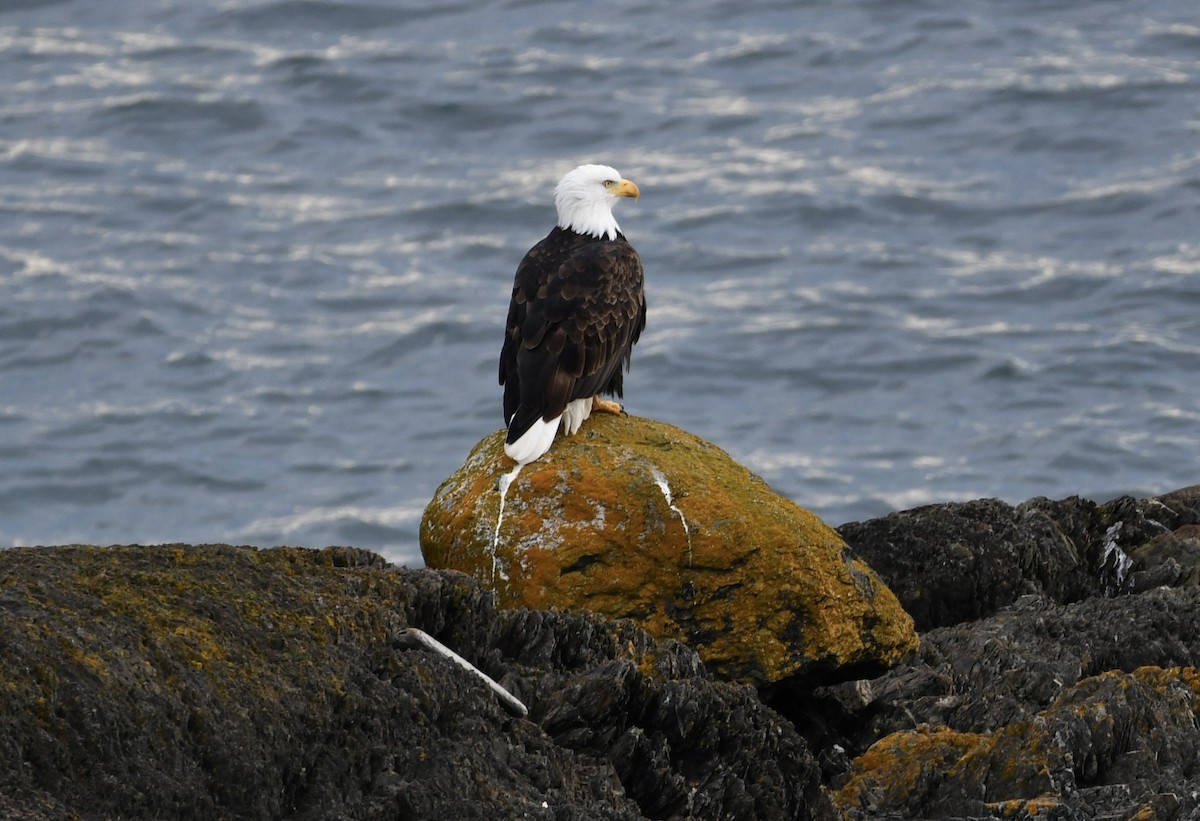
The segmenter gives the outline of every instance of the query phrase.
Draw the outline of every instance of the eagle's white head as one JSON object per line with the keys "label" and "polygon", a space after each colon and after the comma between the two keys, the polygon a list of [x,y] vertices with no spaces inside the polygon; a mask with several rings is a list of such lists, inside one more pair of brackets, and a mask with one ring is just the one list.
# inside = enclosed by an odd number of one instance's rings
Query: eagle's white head
{"label": "eagle's white head", "polygon": [[579,166],[564,176],[555,188],[555,200],[559,227],[599,238],[614,239],[619,227],[612,213],[612,208],[620,197],[638,198],[640,194],[638,187],[632,182],[623,178],[615,169],[602,165],[587,164]]}

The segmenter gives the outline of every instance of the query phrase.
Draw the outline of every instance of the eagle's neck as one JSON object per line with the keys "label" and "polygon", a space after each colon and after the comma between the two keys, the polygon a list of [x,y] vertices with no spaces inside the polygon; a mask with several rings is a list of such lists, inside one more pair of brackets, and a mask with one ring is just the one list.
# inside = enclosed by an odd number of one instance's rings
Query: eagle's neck
{"label": "eagle's neck", "polygon": [[615,239],[620,229],[611,209],[611,203],[602,200],[568,199],[559,199],[557,204],[558,218],[558,227],[598,238]]}

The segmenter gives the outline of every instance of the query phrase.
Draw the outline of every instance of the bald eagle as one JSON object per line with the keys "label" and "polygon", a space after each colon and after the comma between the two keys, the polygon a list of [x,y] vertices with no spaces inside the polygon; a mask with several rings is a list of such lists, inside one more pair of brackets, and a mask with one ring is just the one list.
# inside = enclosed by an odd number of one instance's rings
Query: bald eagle
{"label": "bald eagle", "polygon": [[507,430],[505,453],[520,465],[532,462],[549,450],[561,422],[566,434],[574,434],[593,410],[620,414],[619,403],[599,398],[601,393],[623,397],[623,369],[629,368],[632,347],[644,329],[646,314],[642,262],[620,230],[611,210],[620,197],[639,198],[639,188],[608,165],[582,165],[565,175],[554,190],[558,224],[526,254],[517,268],[499,363],[499,382],[504,386],[503,411]]}

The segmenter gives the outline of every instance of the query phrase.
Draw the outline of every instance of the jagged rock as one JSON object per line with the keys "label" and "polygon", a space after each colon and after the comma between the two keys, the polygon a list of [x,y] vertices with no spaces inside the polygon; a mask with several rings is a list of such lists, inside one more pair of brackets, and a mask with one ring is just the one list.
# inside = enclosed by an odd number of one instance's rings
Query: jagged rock
{"label": "jagged rock", "polygon": [[487,437],[476,446],[463,466],[438,489],[420,524],[422,553],[428,566],[466,571],[494,589],[502,606],[585,608],[613,617],[631,617],[655,636],[679,638],[698,650],[707,665],[725,678],[763,685],[791,677],[844,676],[882,670],[917,644],[911,620],[871,569],[850,556],[842,539],[815,516],[782,497],[716,447],[670,425],[642,418],[594,416],[577,436],[559,438],[548,455],[526,466],[506,485],[514,466],[502,451],[503,431]]}
{"label": "jagged rock", "polygon": [[1063,606],[1031,595],[986,619],[932,630],[923,635],[920,650],[877,679],[823,687],[810,694],[809,709],[814,701],[822,707],[812,711],[822,721],[820,729],[796,721],[818,747],[837,742],[856,755],[882,736],[924,725],[945,726],[962,733],[993,732],[1011,724],[1030,721],[1065,690],[1085,678],[1113,670],[1129,672],[1141,667],[1188,667],[1200,665],[1200,588],[1154,590],[1143,595],[1089,599]]}
{"label": "jagged rock", "polygon": [[[969,502],[935,505],[894,513],[877,520],[842,525],[838,530],[855,552],[887,581],[921,631],[983,617],[1027,594],[1051,588],[1064,600],[1079,599],[1098,586],[1097,560],[1062,532],[1053,519],[1037,508],[1019,509],[998,500],[988,499]],[[1092,519],[1095,506],[1082,500],[1069,500],[1081,518]]]}
{"label": "jagged rock", "polygon": [[884,737],[856,760],[851,776],[836,796],[839,804],[849,818],[873,818],[888,814],[928,818],[997,817],[1157,817],[1160,806],[1175,814],[1185,802],[1189,811],[1195,808],[1200,731],[1195,718],[1200,709],[1200,674],[1193,668],[1144,667],[1130,673],[1114,671],[1085,679],[1065,689],[1050,706],[1028,721],[1016,722],[990,733],[968,733],[927,725]]}
{"label": "jagged rock", "polygon": [[1131,551],[1130,556],[1132,560],[1131,571],[1134,589],[1139,592],[1162,586],[1180,586],[1195,587],[1200,586],[1200,525],[1189,524],[1155,537],[1145,544]]}
{"label": "jagged rock", "polygon": [[[1129,818],[1150,808],[1164,818],[1200,816],[1200,782],[1197,685],[1200,681],[1200,587],[1184,586],[1110,598],[1099,596],[1065,605],[1029,595],[987,618],[927,631],[917,652],[877,679],[826,686],[809,694],[805,714],[791,717],[819,752],[839,744],[855,761],[823,759],[827,785],[856,784],[839,794],[844,809],[856,817]],[[974,786],[981,778],[988,786],[984,797]]]}
{"label": "jagged rock", "polygon": [[[52,819],[85,817],[194,818],[617,819],[830,817],[831,807],[804,741],[746,688],[713,681],[692,651],[674,642],[658,642],[629,623],[613,623],[591,614],[495,610],[490,594],[461,574],[396,569],[366,551],[175,546],[158,547],[8,549],[0,554],[0,818]],[[528,719],[507,713],[481,679],[438,654],[406,647],[399,639],[409,627],[421,628],[459,652],[527,703]]]}
{"label": "jagged rock", "polygon": [[1115,525],[1119,544],[1128,552],[1132,549],[1145,544],[1158,536],[1186,525],[1200,523],[1200,485],[1193,485],[1156,497],[1141,499],[1125,496],[1116,499],[1101,506],[1106,513],[1107,527]]}
{"label": "jagged rock", "polygon": [[[1038,497],[1015,507],[994,499],[926,506],[861,523],[848,523],[837,529],[854,551],[883,578],[922,631],[985,617],[1025,595],[1035,594],[1064,604],[1091,596],[1129,592],[1140,579],[1130,575],[1132,550],[1150,539],[1200,521],[1200,485],[1152,499],[1140,500],[1123,497],[1103,505],[1074,497],[1057,502]],[[1170,577],[1169,568],[1141,581],[1143,587]],[[1156,566],[1161,562],[1147,558],[1140,569]]]}

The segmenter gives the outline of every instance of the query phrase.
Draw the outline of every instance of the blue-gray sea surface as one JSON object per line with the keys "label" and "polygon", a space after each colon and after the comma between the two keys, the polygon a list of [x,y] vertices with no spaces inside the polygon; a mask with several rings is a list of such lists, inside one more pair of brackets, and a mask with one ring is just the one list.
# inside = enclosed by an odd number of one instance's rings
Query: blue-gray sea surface
{"label": "blue-gray sea surface", "polygon": [[626,408],[705,436],[832,525],[940,500],[1155,494],[1200,481],[1200,14],[1195,0],[731,2],[480,2],[476,0],[48,0],[4,3],[0,16],[0,545],[179,541],[362,546],[415,566],[421,509],[478,440],[502,424],[496,363],[513,271],[524,252],[553,226],[552,185],[578,162],[608,162],[642,187],[641,203],[620,203],[616,215],[646,264],[649,320],[626,381]]}

